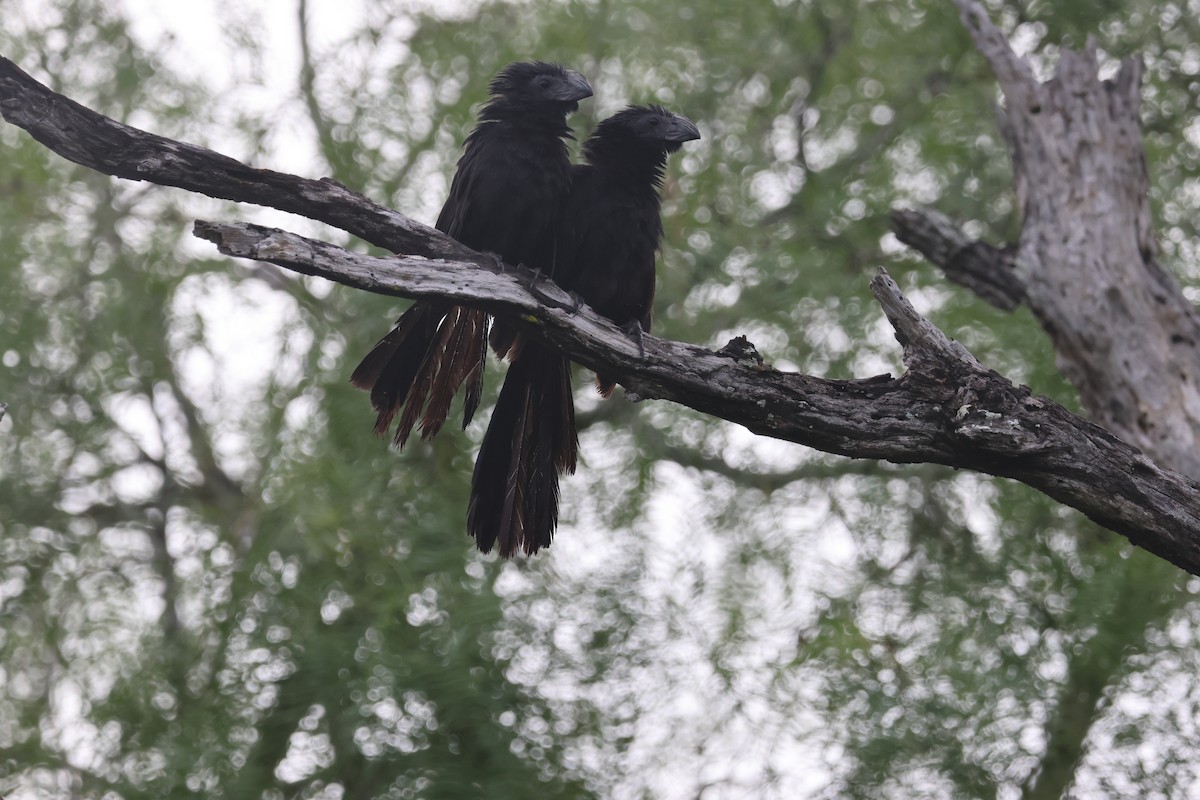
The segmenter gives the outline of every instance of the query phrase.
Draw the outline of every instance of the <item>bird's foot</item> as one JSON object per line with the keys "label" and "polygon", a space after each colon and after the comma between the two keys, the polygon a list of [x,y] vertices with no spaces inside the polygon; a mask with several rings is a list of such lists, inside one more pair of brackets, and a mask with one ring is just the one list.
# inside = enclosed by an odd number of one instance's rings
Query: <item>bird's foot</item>
{"label": "bird's foot", "polygon": [[495,265],[496,271],[502,274],[504,274],[509,270],[503,259],[499,254],[489,251],[484,251],[484,254],[492,259]]}
{"label": "bird's foot", "polygon": [[524,285],[530,292],[542,302],[555,307],[565,307],[560,302],[550,297],[543,288],[550,280],[547,273],[538,268],[530,268],[522,266],[524,273]]}
{"label": "bird's foot", "polygon": [[518,270],[524,272],[523,276],[526,288],[530,291],[536,294],[541,294],[538,290],[541,283],[546,280],[546,274],[539,268],[529,268],[522,264],[518,266]]}
{"label": "bird's foot", "polygon": [[639,358],[645,358],[644,337],[644,331],[639,320],[635,319],[629,323],[619,326],[624,333],[635,341],[638,347]]}

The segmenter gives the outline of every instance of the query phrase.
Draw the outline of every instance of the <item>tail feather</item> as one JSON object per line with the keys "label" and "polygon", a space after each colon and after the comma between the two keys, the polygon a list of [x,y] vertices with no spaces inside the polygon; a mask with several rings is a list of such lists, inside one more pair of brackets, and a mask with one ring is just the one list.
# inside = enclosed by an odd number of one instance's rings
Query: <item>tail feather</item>
{"label": "tail feather", "polygon": [[471,500],[468,512],[468,530],[485,553],[498,543],[501,556],[508,557],[519,549],[529,555],[550,544],[558,520],[559,474],[575,470],[577,445],[568,360],[560,354],[527,344],[507,375],[482,444],[473,473]]}
{"label": "tail feather", "polygon": [[416,303],[401,316],[396,325],[372,350],[356,368],[350,379],[351,385],[370,392],[372,405],[378,413],[374,431],[377,436],[385,436],[395,416],[403,408],[436,331],[443,310],[440,306],[428,303]]}
{"label": "tail feather", "polygon": [[523,532],[527,526],[528,499],[536,489],[530,481],[531,452],[535,443],[531,439],[532,417],[532,405],[528,400],[527,390],[519,413],[519,418],[511,433],[509,462],[506,469],[502,508],[498,520],[500,524],[496,534],[502,556],[508,557],[515,553],[523,538]]}
{"label": "tail feather", "polygon": [[531,485],[538,488],[529,505],[532,520],[533,548],[529,547],[530,537],[526,537],[526,552],[531,553],[542,547],[548,547],[557,524],[560,494],[558,476],[564,473],[573,474],[576,468],[578,446],[570,379],[570,364],[566,358],[539,348],[535,358],[542,359],[544,380],[537,385],[539,392],[535,400],[536,407],[544,410],[535,417],[539,429],[532,458]]}
{"label": "tail feather", "polygon": [[419,419],[422,439],[429,439],[439,431],[448,415],[454,394],[466,382],[464,428],[478,404],[482,389],[483,368],[486,360],[487,316],[485,312],[418,301],[405,312],[395,326],[362,361],[351,376],[352,385],[371,392],[372,405],[378,411],[375,434],[384,437],[399,414],[400,420],[392,441],[402,449]]}
{"label": "tail feather", "polygon": [[463,307],[453,307],[439,325],[437,334],[427,349],[418,377],[412,388],[395,437],[397,444],[403,445],[420,418],[421,439],[427,440],[435,436],[446,420],[453,397],[478,360],[473,354],[478,348],[478,341],[486,336],[487,314]]}
{"label": "tail feather", "polygon": [[500,359],[507,358],[511,361],[515,361],[517,356],[516,350],[518,335],[516,330],[510,325],[497,321],[492,328],[490,336],[490,345]]}
{"label": "tail feather", "polygon": [[571,382],[571,367],[569,359],[557,354],[552,354],[550,371],[555,380],[554,384],[547,384],[549,390],[545,399],[546,406],[559,409],[559,413],[546,415],[542,418],[549,424],[554,435],[552,453],[555,465],[559,473],[574,474],[577,464],[578,438],[575,420]]}
{"label": "tail feather", "polygon": [[501,555],[507,557],[515,551],[518,533],[524,529],[525,496],[529,481],[524,467],[530,462],[525,449],[531,442],[527,425],[530,416],[529,385],[523,381],[506,378],[479,451],[472,478],[472,488],[468,511],[468,528],[481,551],[488,552],[498,543]]}
{"label": "tail feather", "polygon": [[428,439],[438,432],[446,420],[453,397],[460,386],[467,385],[464,400],[464,428],[468,425],[478,403],[482,388],[483,369],[486,363],[488,318],[485,312],[457,306],[443,324],[447,327],[446,346],[438,353],[438,360],[431,370],[439,377],[432,385],[425,414],[421,422],[422,438]]}
{"label": "tail feather", "polygon": [[416,328],[421,327],[432,311],[428,303],[415,303],[402,315],[395,325],[374,347],[355,369],[349,381],[356,388],[367,391],[373,391],[395,353]]}
{"label": "tail feather", "polygon": [[488,348],[487,337],[486,315],[483,315],[483,322],[480,326],[477,333],[472,339],[471,350],[464,358],[464,367],[470,362],[470,368],[461,379],[465,384],[462,426],[465,430],[470,423],[481,401],[483,386],[483,376],[485,372]]}
{"label": "tail feather", "polygon": [[[404,404],[403,410],[393,440],[398,447],[403,447],[434,390],[434,385],[438,382],[442,368],[456,333],[453,321],[459,309],[453,307],[443,319],[422,354],[422,358]],[[423,431],[423,439],[433,435],[434,431],[426,436]]]}

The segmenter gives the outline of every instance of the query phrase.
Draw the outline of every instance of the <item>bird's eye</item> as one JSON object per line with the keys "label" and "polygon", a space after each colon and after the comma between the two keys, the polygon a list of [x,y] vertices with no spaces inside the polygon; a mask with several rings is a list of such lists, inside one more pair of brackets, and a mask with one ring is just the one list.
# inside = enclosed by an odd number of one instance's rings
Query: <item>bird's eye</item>
{"label": "bird's eye", "polygon": [[657,127],[660,123],[660,118],[651,118],[648,123],[653,127]]}
{"label": "bird's eye", "polygon": [[542,89],[546,89],[550,87],[551,82],[548,77],[542,77],[537,80],[537,86]]}

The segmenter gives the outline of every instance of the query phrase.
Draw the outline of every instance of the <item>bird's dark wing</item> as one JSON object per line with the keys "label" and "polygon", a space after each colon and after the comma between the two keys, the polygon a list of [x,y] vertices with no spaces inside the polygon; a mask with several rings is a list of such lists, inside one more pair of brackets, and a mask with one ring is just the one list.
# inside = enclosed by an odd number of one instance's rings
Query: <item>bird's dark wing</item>
{"label": "bird's dark wing", "polygon": [[[589,165],[575,167],[571,194],[565,204],[556,245],[555,281],[577,295],[597,312],[632,332],[635,325],[648,332],[650,328],[655,287],[655,264],[661,233],[657,199],[646,192],[648,184],[635,191],[624,176],[613,175]],[[597,376],[597,388],[607,398],[616,384],[606,377]]]}
{"label": "bird's dark wing", "polygon": [[576,169],[572,192],[565,206],[556,247],[555,280],[564,288],[576,293],[595,310],[620,325],[646,320],[653,301],[656,256],[660,238],[657,203],[641,202],[642,198],[630,197],[620,184],[592,170]]}

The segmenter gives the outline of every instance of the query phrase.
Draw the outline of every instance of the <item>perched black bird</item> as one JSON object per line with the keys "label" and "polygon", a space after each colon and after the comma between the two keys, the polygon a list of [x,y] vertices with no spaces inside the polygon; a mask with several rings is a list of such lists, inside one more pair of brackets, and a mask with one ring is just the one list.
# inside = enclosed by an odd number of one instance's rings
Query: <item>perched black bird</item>
{"label": "perched black bird", "polygon": [[[548,272],[552,265],[555,226],[569,187],[571,167],[565,140],[571,136],[565,117],[578,108],[579,101],[592,95],[592,87],[582,74],[543,62],[516,62],[505,67],[489,84],[490,99],[480,111],[478,123],[466,140],[449,195],[435,226],[467,246],[499,256],[506,263]],[[484,312],[435,301],[416,301],[352,373],[351,384],[371,392],[372,406],[378,411],[375,434],[385,435],[397,415],[401,416],[393,441],[402,448],[419,417],[422,438],[434,436],[446,419],[453,396],[465,381],[464,428],[479,404],[487,347],[487,316]]]}
{"label": "perched black bird", "polygon": [[[559,285],[575,293],[593,309],[637,336],[651,330],[655,280],[655,258],[663,236],[659,194],[667,156],[679,150],[684,142],[701,138],[693,122],[660,106],[630,106],[601,122],[582,147],[586,163],[572,168],[572,185],[556,239],[557,261],[554,278]],[[606,398],[616,386],[614,382],[597,375],[597,387]]]}
{"label": "perched black bird", "polygon": [[[692,122],[661,107],[631,106],[601,122],[582,147],[586,163],[575,167],[555,239],[554,280],[603,314],[638,336],[650,328],[655,279],[655,260],[662,236],[659,194],[667,156],[701,134]],[[517,340],[510,351],[513,358],[474,467],[467,528],[485,553],[498,543],[502,557],[520,550],[530,554],[550,544],[557,522],[560,473],[574,471],[577,445],[568,358],[531,342]],[[607,396],[616,384],[598,375],[598,388]]]}

